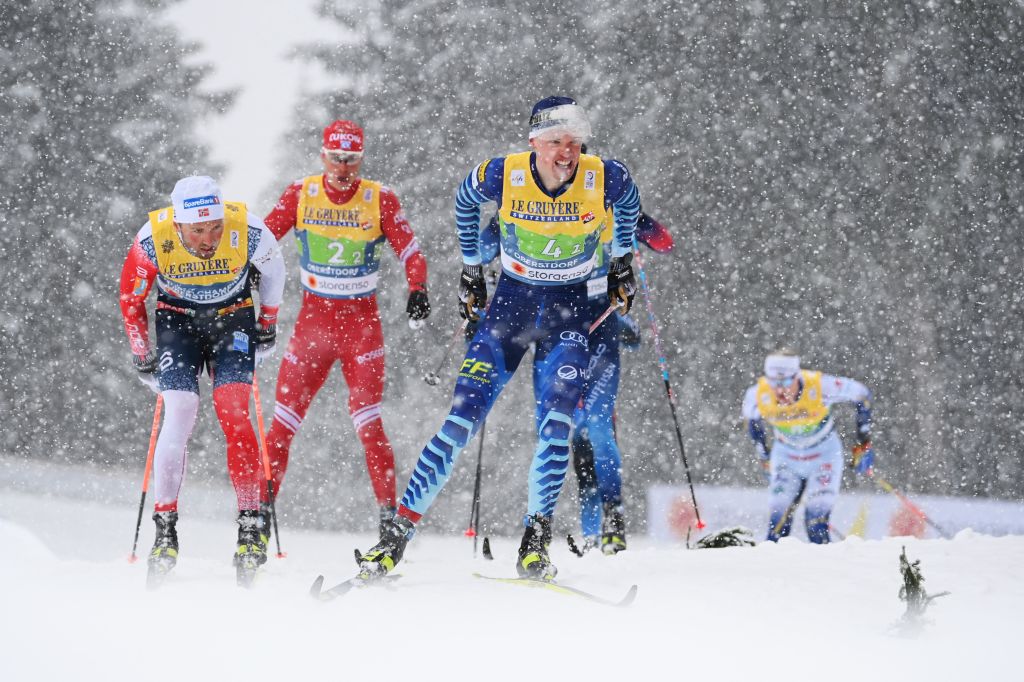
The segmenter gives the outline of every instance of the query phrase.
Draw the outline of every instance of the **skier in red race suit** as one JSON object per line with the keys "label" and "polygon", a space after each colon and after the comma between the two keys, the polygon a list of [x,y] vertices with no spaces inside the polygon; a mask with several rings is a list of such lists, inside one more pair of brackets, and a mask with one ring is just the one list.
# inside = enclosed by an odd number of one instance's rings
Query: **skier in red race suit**
{"label": "skier in red race suit", "polygon": [[291,443],[298,431],[314,396],[322,387],[333,364],[338,360],[349,389],[348,409],[357,434],[365,450],[366,462],[381,518],[391,519],[395,510],[394,454],[380,419],[385,363],[382,331],[375,292],[378,266],[385,239],[404,266],[409,292],[407,311],[412,327],[429,315],[426,262],[395,194],[390,188],[359,176],[364,147],[363,129],[351,121],[337,120],[324,129],[320,158],[325,172],[296,181],[286,189],[264,222],[279,240],[294,228],[299,250],[303,299],[295,328],[279,370],[273,422],[267,438],[275,492],[279,490],[287,465]]}

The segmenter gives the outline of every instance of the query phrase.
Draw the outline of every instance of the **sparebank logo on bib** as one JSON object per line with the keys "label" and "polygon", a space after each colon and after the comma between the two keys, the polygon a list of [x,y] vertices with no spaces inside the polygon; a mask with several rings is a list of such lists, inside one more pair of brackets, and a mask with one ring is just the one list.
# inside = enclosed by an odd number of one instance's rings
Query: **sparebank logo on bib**
{"label": "sparebank logo on bib", "polygon": [[564,365],[559,367],[557,371],[557,375],[561,378],[567,380],[571,380],[576,379],[579,373],[578,370],[574,367],[568,365]]}

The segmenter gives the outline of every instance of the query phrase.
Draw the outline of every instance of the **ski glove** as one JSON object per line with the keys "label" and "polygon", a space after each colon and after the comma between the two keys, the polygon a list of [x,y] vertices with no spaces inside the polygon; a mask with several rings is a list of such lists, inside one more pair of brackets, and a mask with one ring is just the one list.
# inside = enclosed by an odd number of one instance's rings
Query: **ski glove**
{"label": "ski glove", "polygon": [[633,351],[639,348],[641,341],[640,327],[636,320],[631,316],[627,314],[619,317],[620,327],[620,342],[622,347],[627,350]]}
{"label": "ski glove", "polygon": [[479,320],[474,322],[467,320],[463,330],[464,339],[467,344],[471,342],[474,337],[479,326]]}
{"label": "ski glove", "polygon": [[150,350],[143,356],[133,355],[132,361],[138,377],[140,381],[158,395],[160,391],[158,377],[156,373],[158,368],[158,358],[154,350]]}
{"label": "ski glove", "polygon": [[770,456],[764,444],[760,441],[755,441],[755,450],[761,464],[765,482],[770,482]]}
{"label": "ski glove", "polygon": [[872,473],[873,460],[874,456],[872,445],[870,440],[865,440],[852,447],[852,453],[853,463],[856,473],[870,476]]}
{"label": "ski glove", "polygon": [[406,311],[410,320],[417,320],[415,321],[425,320],[429,315],[431,310],[426,289],[418,289],[413,291],[409,294]]}
{"label": "ski glove", "polygon": [[487,293],[481,265],[464,265],[461,275],[459,285],[460,315],[463,319],[467,319],[471,322],[478,322],[480,318],[479,311],[486,309],[487,299]]}
{"label": "ski glove", "polygon": [[620,307],[619,313],[623,315],[627,314],[631,307],[637,288],[636,282],[631,265],[633,254],[629,253],[611,260],[607,277],[607,289],[610,303]]}
{"label": "ski glove", "polygon": [[256,365],[260,366],[265,360],[273,355],[276,349],[276,329],[277,309],[263,307],[256,323],[255,336],[255,357]]}

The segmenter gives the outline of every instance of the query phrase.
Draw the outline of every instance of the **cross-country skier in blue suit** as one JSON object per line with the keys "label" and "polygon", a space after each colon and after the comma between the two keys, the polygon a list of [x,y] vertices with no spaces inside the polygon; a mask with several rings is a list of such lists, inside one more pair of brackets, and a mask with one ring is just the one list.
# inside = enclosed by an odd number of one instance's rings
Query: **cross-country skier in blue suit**
{"label": "cross-country skier in blue suit", "polygon": [[502,273],[486,315],[473,337],[456,382],[452,407],[442,426],[423,449],[393,521],[383,527],[379,543],[360,558],[361,576],[370,577],[388,573],[400,560],[417,524],[450,476],[456,460],[479,427],[532,343],[535,348],[538,445],[529,471],[528,503],[516,566],[521,576],[549,580],[557,574],[548,554],[553,513],[569,464],[569,443],[573,412],[581,394],[589,360],[588,327],[593,320],[587,304],[587,281],[599,257],[599,239],[606,226],[609,206],[614,214],[612,256],[605,285],[611,300],[627,312],[637,289],[630,262],[641,198],[629,173],[621,163],[581,153],[591,129],[584,110],[569,97],[548,97],[535,104],[530,119],[530,151],[490,159],[477,166],[464,180],[456,195],[456,221],[463,260],[459,289],[461,315],[475,321],[488,302],[479,244],[480,205],[493,200],[499,208]]}
{"label": "cross-country skier in blue suit", "polygon": [[[581,529],[585,541],[582,552],[599,546],[603,553],[611,555],[627,549],[622,494],[622,461],[615,431],[615,412],[620,376],[620,347],[632,351],[640,346],[640,330],[637,321],[628,314],[610,316],[589,335],[590,358],[583,393],[574,413],[571,447],[579,491]],[[588,281],[588,303],[590,316],[596,320],[608,307],[609,301],[605,284],[611,253],[611,242],[604,242],[596,265]],[[659,253],[665,253],[673,249],[673,239],[664,226],[645,213],[641,213],[636,230],[637,241]],[[481,231],[480,247],[483,264],[489,263],[497,257],[500,245],[499,219],[495,215]],[[534,385],[542,381],[540,366],[534,364]]]}
{"label": "cross-country skier in blue suit", "polygon": [[[579,488],[581,529],[585,540],[584,550],[598,545],[604,554],[614,554],[627,548],[622,496],[622,461],[615,430],[615,410],[620,378],[620,347],[633,351],[640,345],[640,330],[637,321],[630,315],[612,315],[590,335],[590,358],[588,376],[581,400],[575,412],[572,442],[573,459]],[[637,227],[637,240],[659,253],[670,251],[674,242],[662,225],[645,214],[641,214]],[[594,282],[600,283],[608,262],[606,253],[604,261],[595,271],[590,280],[588,303],[591,315],[598,316],[609,306],[608,292]]]}

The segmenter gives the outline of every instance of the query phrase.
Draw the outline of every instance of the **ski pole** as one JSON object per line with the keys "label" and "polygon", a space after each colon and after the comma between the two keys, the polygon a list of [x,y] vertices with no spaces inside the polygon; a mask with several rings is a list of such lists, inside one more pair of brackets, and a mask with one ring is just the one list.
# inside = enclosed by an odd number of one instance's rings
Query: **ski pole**
{"label": "ski pole", "polygon": [[426,373],[423,378],[426,383],[431,386],[437,386],[440,382],[439,374],[447,363],[453,349],[456,345],[460,337],[463,336],[469,321],[468,319],[464,319],[457,329],[451,340],[448,344],[442,357],[435,371]]}
{"label": "ski pole", "polygon": [[634,253],[641,292],[644,299],[660,368],[672,416],[686,476],[697,521],[697,529],[703,529],[706,525],[701,519],[692,481],[690,469],[686,455],[675,403],[675,395],[671,389],[668,365],[661,344],[651,296],[640,250],[634,240]]}
{"label": "ski pole", "polygon": [[881,477],[875,475],[872,471],[869,475],[870,480],[885,491],[895,496],[911,511],[918,516],[927,524],[939,533],[944,539],[949,539],[953,536],[928,517],[928,515],[898,490]]}
{"label": "ski pole", "polygon": [[598,317],[596,321],[591,324],[588,330],[588,334],[592,334],[611,314],[617,310],[620,304],[616,303],[613,303]]}
{"label": "ski pole", "polygon": [[784,514],[772,528],[772,535],[778,536],[786,525],[791,522],[793,516],[800,503],[806,488],[807,483],[807,479],[802,479],[800,487],[796,496],[786,510]]}
{"label": "ski pole", "polygon": [[162,395],[158,394],[156,401],[149,445],[142,486],[141,496],[132,549],[130,556],[128,560],[131,564],[137,561],[136,551],[141,525],[142,518],[148,487],[159,429],[163,400]]}
{"label": "ski pole", "polygon": [[832,524],[829,522],[828,527],[829,531],[834,534],[838,537],[840,541],[845,541],[847,537]]}
{"label": "ski pole", "polygon": [[479,446],[474,488],[469,525],[465,533],[466,537],[473,537],[473,556],[476,557],[481,493],[482,471],[482,456],[484,445],[486,421],[482,421],[479,437]]}
{"label": "ski pole", "polygon": [[254,397],[261,457],[264,469],[273,529],[277,552],[277,559],[285,558],[286,554],[281,551],[280,536],[278,528],[273,481],[265,435],[264,423],[257,377],[254,371],[252,384]]}

